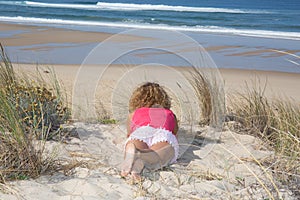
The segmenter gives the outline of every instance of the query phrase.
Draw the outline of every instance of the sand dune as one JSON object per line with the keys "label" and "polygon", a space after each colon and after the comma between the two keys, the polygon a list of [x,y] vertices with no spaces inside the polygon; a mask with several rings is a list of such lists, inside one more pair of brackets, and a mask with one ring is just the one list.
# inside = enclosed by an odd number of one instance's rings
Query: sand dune
{"label": "sand dune", "polygon": [[[275,193],[272,183],[273,179],[270,173],[258,165],[255,161],[272,157],[274,152],[266,150],[260,140],[248,135],[240,135],[224,129],[218,140],[207,135],[205,128],[201,129],[201,134],[193,142],[186,151],[182,152],[178,162],[164,169],[153,172],[147,171],[143,172],[144,179],[142,183],[133,185],[127,180],[121,178],[119,174],[119,165],[122,158],[122,150],[125,137],[124,127],[116,125],[106,125],[75,123],[80,139],[74,138],[64,144],[53,142],[47,142],[48,149],[54,148],[59,150],[58,158],[70,162],[81,161],[82,165],[64,173],[60,172],[49,175],[44,175],[37,179],[12,182],[8,185],[14,188],[15,193],[11,194],[0,193],[1,199],[42,199],[166,199],[255,199],[268,198],[268,192]],[[284,199],[293,199],[292,193],[275,181],[276,186],[280,189],[280,193]],[[182,146],[186,144],[179,137],[179,141]]]}

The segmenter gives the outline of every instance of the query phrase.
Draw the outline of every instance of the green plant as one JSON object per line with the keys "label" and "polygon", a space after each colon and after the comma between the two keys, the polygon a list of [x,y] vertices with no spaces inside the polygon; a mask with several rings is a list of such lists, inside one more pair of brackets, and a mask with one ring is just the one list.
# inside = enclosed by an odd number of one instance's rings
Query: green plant
{"label": "green plant", "polygon": [[49,86],[40,74],[35,78],[27,76],[18,76],[15,72],[12,64],[5,52],[3,47],[0,43],[0,54],[2,61],[0,64],[0,183],[5,183],[6,180],[22,179],[26,179],[30,177],[36,177],[53,166],[54,162],[52,156],[44,155],[45,141],[52,138],[60,129],[61,124],[65,122],[69,116],[69,112],[63,101],[62,94],[59,84],[55,75],[52,76],[53,84]]}
{"label": "green plant", "polygon": [[9,102],[4,93],[2,89],[0,91],[0,117],[1,121],[0,126],[0,170],[1,178],[2,182],[7,179],[14,179],[22,175],[33,177],[37,176],[41,172],[44,165],[40,152],[35,149],[31,139],[28,134],[26,134],[23,124],[14,105]]}
{"label": "green plant", "polygon": [[103,118],[105,119],[100,119],[100,123],[105,124],[116,124],[117,122],[117,120],[108,118],[107,119]]}
{"label": "green plant", "polygon": [[63,101],[61,89],[54,72],[50,73],[53,76],[49,79],[54,83],[51,85],[45,83],[47,83],[43,78],[37,68],[38,75],[35,81],[34,77],[22,76],[17,77],[17,76],[13,68],[13,66],[0,43],[1,51],[1,56],[2,62],[0,65],[0,85],[6,97],[15,107],[25,127],[26,131],[35,134],[36,137],[40,139],[50,139],[59,129],[61,124],[65,123],[69,117],[70,113]]}

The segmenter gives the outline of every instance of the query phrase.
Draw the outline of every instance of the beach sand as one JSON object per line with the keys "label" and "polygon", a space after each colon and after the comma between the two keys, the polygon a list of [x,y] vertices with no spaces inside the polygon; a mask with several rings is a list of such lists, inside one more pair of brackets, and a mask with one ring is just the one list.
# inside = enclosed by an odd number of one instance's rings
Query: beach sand
{"label": "beach sand", "polygon": [[[299,102],[300,100],[300,94],[298,86],[300,85],[300,74],[283,72],[237,69],[212,69],[217,78],[220,78],[220,83],[222,83],[225,93],[230,94],[241,92],[241,93],[246,92],[246,87],[252,88],[255,87],[265,90],[265,95],[270,98],[277,98],[290,99]],[[37,65],[40,68],[41,72],[47,73],[49,69],[53,69],[63,84],[70,97],[80,68],[85,68],[85,66],[77,65],[46,65],[40,64],[36,65],[30,64],[22,64],[16,63],[14,65],[16,69],[26,72],[35,73]],[[109,69],[105,76],[106,81],[112,80],[117,81],[132,68],[138,67],[134,65],[108,65],[110,66],[99,65],[98,68],[107,68]],[[188,76],[188,73],[192,71],[190,67],[170,67],[173,69],[183,74]],[[100,73],[98,77],[102,77]],[[124,68],[128,68],[125,71]]]}
{"label": "beach sand", "polygon": [[[17,181],[7,183],[8,190],[0,192],[0,199],[115,199],[266,199],[278,189],[280,197],[286,199],[296,199],[288,188],[273,179],[271,173],[267,173],[263,167],[258,165],[256,161],[261,161],[274,157],[274,152],[267,149],[261,141],[253,136],[234,133],[225,125],[220,132],[216,131],[212,135],[209,127],[194,127],[198,135],[190,135],[182,129],[179,136],[180,150],[180,157],[177,163],[158,171],[153,172],[143,171],[144,180],[138,184],[131,184],[130,180],[122,179],[119,174],[120,166],[123,156],[122,152],[126,136],[124,123],[108,125],[78,121],[68,126],[76,129],[77,136],[63,143],[51,141],[46,142],[46,148],[49,153],[56,151],[58,159],[66,163],[73,163],[80,162],[81,164],[71,169],[52,174],[44,175],[36,179]],[[262,87],[267,83],[265,90],[267,97],[280,96],[287,98],[291,98],[298,102],[300,101],[300,94],[298,88],[300,81],[300,74],[265,71],[261,71],[234,69],[220,69],[214,73],[219,73],[220,82],[224,83],[225,95],[244,91],[246,82],[251,86],[253,80]],[[16,25],[0,25],[0,31],[22,30],[26,32],[15,38],[1,38],[1,42],[5,45],[29,45],[34,43],[65,42],[64,38],[69,42],[98,42],[106,38],[108,34],[96,33],[88,33],[50,28],[39,31],[40,27]],[[124,65],[112,65],[99,82],[108,87],[95,87],[95,99],[105,102],[110,103],[112,92],[129,70],[124,71]],[[74,83],[78,80],[80,65],[48,65],[38,64],[43,75],[49,74],[49,67],[53,68],[61,81],[69,97],[69,103],[73,103],[71,98],[74,94]],[[23,73],[35,73],[36,65],[15,63],[15,68]],[[180,73],[185,74],[188,69],[184,67],[179,67],[174,69]],[[168,73],[163,76],[168,80]],[[129,69],[135,66],[125,66]],[[191,137],[190,141],[185,139]]]}
{"label": "beach sand", "polygon": [[[50,49],[60,48],[59,46],[49,44],[88,44],[101,42],[114,34],[108,33],[103,33],[86,31],[82,31],[51,27],[15,24],[10,24],[0,23],[0,31],[4,34],[0,36],[0,41],[4,47],[9,47],[20,46],[25,52],[46,51]],[[266,86],[265,92],[268,97],[279,96],[286,98],[291,98],[297,101],[300,101],[300,93],[298,90],[300,73],[292,73],[282,72],[245,69],[221,68],[218,69],[219,72],[214,72],[220,80],[224,82],[224,88],[226,93],[239,92],[244,90],[246,83],[250,85],[257,84],[262,87]],[[41,67],[52,67],[57,73],[60,79],[62,79],[66,87],[68,92],[72,91],[74,82],[81,63],[73,64],[46,64],[40,63],[33,59],[29,64],[18,63],[14,65],[17,67],[23,68],[27,71],[34,70],[37,65]],[[225,49],[237,49],[241,48],[241,51],[235,55],[228,54],[228,57],[246,55],[251,54],[252,51],[248,52],[240,46],[220,46],[209,46],[204,49],[210,52],[214,52],[221,51]],[[112,42],[133,41],[149,39],[152,38],[147,38],[129,35],[124,35],[117,38],[119,40]],[[114,65],[110,68],[112,76],[108,75],[108,78],[116,80],[116,76],[113,75],[123,67],[129,68],[132,66],[126,65]],[[270,52],[269,49],[261,49],[253,55],[258,57],[263,55],[263,53]],[[186,70],[186,67],[176,67],[175,69],[182,73]],[[273,52],[272,57],[279,57],[283,55],[278,52]],[[287,53],[295,53],[295,50],[291,51],[287,50]],[[43,46],[34,46],[34,44],[40,44]],[[122,70],[118,73],[125,73]],[[14,55],[9,55],[13,57]]]}

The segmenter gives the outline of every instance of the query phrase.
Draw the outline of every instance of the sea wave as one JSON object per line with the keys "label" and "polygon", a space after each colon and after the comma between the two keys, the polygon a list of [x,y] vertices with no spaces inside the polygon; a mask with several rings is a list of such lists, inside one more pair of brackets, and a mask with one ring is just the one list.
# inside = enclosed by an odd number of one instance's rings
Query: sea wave
{"label": "sea wave", "polygon": [[45,7],[58,8],[62,8],[79,9],[98,9],[100,8],[96,5],[79,4],[64,4],[48,3],[36,2],[28,1],[24,1],[24,3],[26,6],[39,7]]}
{"label": "sea wave", "polygon": [[232,9],[212,7],[194,7],[180,6],[162,5],[144,4],[122,3],[116,3],[98,2],[95,4],[70,4],[52,3],[48,3],[29,1],[0,1],[0,4],[19,5],[23,6],[40,7],[60,8],[79,9],[105,10],[126,11],[150,10],[163,11],[186,12],[197,12],[220,13],[233,13],[256,14],[267,14],[272,13],[264,10],[235,9]]}
{"label": "sea wave", "polygon": [[0,4],[5,5],[13,5],[22,6],[39,7],[57,8],[80,9],[87,10],[93,10],[100,9],[98,8],[100,7],[95,4],[63,4],[51,3],[47,3],[28,1],[0,1]]}
{"label": "sea wave", "polygon": [[191,12],[213,12],[234,13],[269,13],[265,11],[252,10],[232,9],[221,8],[207,7],[195,7],[177,6],[163,5],[143,4],[123,3],[116,3],[98,2],[97,5],[98,6],[105,9],[120,10],[151,10],[166,11],[170,11]]}
{"label": "sea wave", "polygon": [[24,17],[18,16],[20,17],[14,17],[0,16],[0,21],[5,22],[19,23],[38,24],[43,24],[47,25],[48,24],[67,25],[90,26],[96,26],[113,27],[126,28],[147,29],[162,30],[179,31],[196,32],[209,33],[222,34],[239,35],[256,37],[271,38],[283,39],[300,40],[300,36],[298,32],[282,32],[278,31],[258,30],[235,29],[215,26],[173,26],[161,24],[156,25],[152,24],[142,23],[129,23],[107,22],[85,21],[66,20],[60,19],[48,19],[44,18]]}

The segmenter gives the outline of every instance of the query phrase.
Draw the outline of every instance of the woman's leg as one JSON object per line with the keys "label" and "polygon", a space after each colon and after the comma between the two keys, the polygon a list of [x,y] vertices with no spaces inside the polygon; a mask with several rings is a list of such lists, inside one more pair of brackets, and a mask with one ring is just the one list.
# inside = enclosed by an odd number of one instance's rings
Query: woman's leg
{"label": "woman's leg", "polygon": [[167,165],[171,161],[175,154],[174,148],[167,142],[160,142],[155,144],[149,148],[147,144],[138,140],[131,140],[126,144],[125,151],[125,158],[122,167],[121,176],[127,176],[130,172],[135,180],[141,180],[140,174],[145,166],[146,167],[153,170],[159,169]]}
{"label": "woman's leg", "polygon": [[131,172],[132,178],[136,181],[141,181],[142,179],[140,175],[140,174],[145,166],[146,167],[152,170],[154,170],[162,168],[162,167],[167,165],[171,161],[175,154],[175,152],[172,146],[167,142],[160,142],[147,149],[139,149],[136,155],[136,159],[133,164],[132,167]]}
{"label": "woman's leg", "polygon": [[136,159],[137,155],[137,149],[147,149],[149,148],[147,144],[141,141],[137,140],[131,140],[126,144],[124,156],[124,160],[121,166],[121,176],[127,176],[131,171],[133,164]]}
{"label": "woman's leg", "polygon": [[150,147],[150,149],[157,153],[160,159],[159,166],[154,166],[154,170],[157,169],[161,168],[169,164],[172,159],[173,159],[175,155],[175,151],[171,144],[170,144],[167,142],[159,142]]}
{"label": "woman's leg", "polygon": [[[175,154],[174,148],[167,142],[160,142],[155,144],[148,149],[143,149],[139,150],[137,157],[138,158],[140,158],[144,163],[145,167],[154,170],[161,168],[167,165],[171,161]],[[139,173],[138,170],[134,169],[132,170]]]}
{"label": "woman's leg", "polygon": [[134,161],[131,172],[131,175],[133,180],[139,182],[142,180],[141,175],[140,175],[142,171],[143,170],[145,165],[144,166],[144,161],[142,159],[138,158]]}

